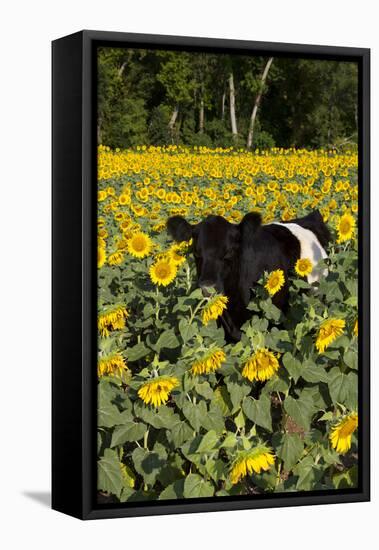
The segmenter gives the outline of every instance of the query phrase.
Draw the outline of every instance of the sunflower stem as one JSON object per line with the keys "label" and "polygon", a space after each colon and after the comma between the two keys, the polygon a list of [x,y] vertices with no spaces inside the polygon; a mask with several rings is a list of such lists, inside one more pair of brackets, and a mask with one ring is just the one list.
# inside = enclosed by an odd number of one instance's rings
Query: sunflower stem
{"label": "sunflower stem", "polygon": [[201,307],[208,299],[207,298],[203,298],[196,307],[193,311],[190,318],[189,322],[189,326],[191,324],[195,317],[197,313]]}
{"label": "sunflower stem", "polygon": [[144,440],[143,446],[144,444],[144,449],[148,450],[148,441],[149,429],[147,429],[144,434],[144,438],[143,442]]}
{"label": "sunflower stem", "polygon": [[187,292],[189,292],[191,287],[190,269],[189,265],[187,265],[186,270],[186,278],[187,288]]}

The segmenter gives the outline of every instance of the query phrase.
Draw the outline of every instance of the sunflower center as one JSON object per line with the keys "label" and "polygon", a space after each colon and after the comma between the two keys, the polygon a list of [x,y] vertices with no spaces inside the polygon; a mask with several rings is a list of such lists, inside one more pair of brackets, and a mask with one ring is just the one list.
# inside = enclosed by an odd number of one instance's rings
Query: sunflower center
{"label": "sunflower center", "polygon": [[170,268],[169,264],[165,263],[161,263],[163,264],[158,265],[156,269],[156,274],[158,278],[166,278],[170,273]]}
{"label": "sunflower center", "polygon": [[145,239],[142,237],[139,236],[134,238],[132,244],[134,249],[139,252],[143,251],[145,247]]}
{"label": "sunflower center", "polygon": [[261,356],[260,361],[260,366],[265,369],[269,367],[270,365],[270,361],[269,357],[264,355],[265,356]]}
{"label": "sunflower center", "polygon": [[350,224],[349,220],[343,220],[340,225],[340,232],[343,233],[347,233],[349,232],[351,228],[351,224]]}

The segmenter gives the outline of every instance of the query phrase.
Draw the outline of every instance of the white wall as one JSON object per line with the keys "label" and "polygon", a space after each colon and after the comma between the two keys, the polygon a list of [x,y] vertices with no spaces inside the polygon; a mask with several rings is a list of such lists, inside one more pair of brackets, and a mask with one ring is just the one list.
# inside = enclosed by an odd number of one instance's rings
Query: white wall
{"label": "white wall", "polygon": [[[1,253],[3,281],[0,294],[1,352],[1,411],[0,497],[1,539],[8,538],[3,548],[32,547],[61,549],[86,547],[91,549],[122,548],[218,548],[222,549],[253,548],[308,549],[333,548],[356,549],[359,543],[372,537],[376,541],[378,511],[378,453],[374,452],[372,503],[235,512],[102,521],[83,523],[52,511],[39,500],[46,500],[50,479],[50,40],[84,28],[162,34],[175,34],[255,40],[371,47],[373,58],[373,98],[378,95],[378,28],[374,0],[320,0],[309,2],[303,0],[231,1],[109,0],[13,1],[2,3],[0,83],[0,132],[1,148],[0,193]],[[373,104],[372,161],[373,237],[378,231],[378,140],[377,105]],[[377,446],[377,412],[379,399],[374,397],[373,442]],[[376,330],[379,326],[374,324],[373,358],[377,355]],[[378,380],[375,360],[372,365],[374,383]],[[378,272],[378,260],[373,257],[373,274]]]}

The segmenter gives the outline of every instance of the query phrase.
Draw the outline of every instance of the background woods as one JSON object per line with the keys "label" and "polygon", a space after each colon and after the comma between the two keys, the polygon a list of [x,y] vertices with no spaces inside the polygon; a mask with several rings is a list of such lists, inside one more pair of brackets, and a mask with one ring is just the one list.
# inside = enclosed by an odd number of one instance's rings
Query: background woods
{"label": "background woods", "polygon": [[338,148],[354,145],[357,139],[357,65],[351,62],[321,61],[298,59],[220,55],[196,53],[105,48],[98,51],[98,141],[109,146],[124,148],[143,143],[151,145],[181,144],[228,147],[265,148],[274,146],[304,148]]}

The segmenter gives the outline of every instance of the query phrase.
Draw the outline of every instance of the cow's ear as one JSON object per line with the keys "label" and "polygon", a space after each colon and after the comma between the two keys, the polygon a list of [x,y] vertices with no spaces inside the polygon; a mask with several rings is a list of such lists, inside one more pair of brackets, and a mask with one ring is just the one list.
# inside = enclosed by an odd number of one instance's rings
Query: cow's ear
{"label": "cow's ear", "polygon": [[167,227],[168,233],[172,236],[175,241],[180,242],[187,241],[191,239],[193,231],[193,226],[189,223],[181,216],[172,216],[167,221]]}
{"label": "cow's ear", "polygon": [[242,235],[248,235],[253,233],[261,226],[262,222],[261,215],[257,212],[252,212],[245,215],[239,224]]}

